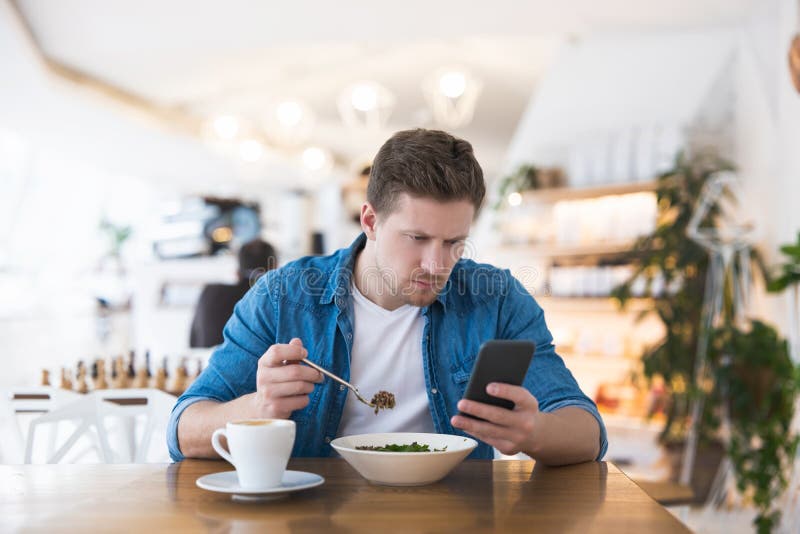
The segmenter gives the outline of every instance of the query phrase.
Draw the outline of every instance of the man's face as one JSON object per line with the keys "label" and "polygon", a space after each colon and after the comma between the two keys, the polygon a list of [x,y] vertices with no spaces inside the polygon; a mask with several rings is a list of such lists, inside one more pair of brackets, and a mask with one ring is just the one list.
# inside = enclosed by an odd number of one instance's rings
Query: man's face
{"label": "man's face", "polygon": [[387,302],[397,306],[407,304],[423,307],[434,302],[446,283],[455,264],[461,257],[475,212],[473,205],[467,200],[443,202],[428,198],[411,197],[407,194],[402,194],[394,211],[389,214],[377,216],[374,232],[368,232],[368,237],[375,241],[375,268],[381,279],[380,289],[386,292]]}

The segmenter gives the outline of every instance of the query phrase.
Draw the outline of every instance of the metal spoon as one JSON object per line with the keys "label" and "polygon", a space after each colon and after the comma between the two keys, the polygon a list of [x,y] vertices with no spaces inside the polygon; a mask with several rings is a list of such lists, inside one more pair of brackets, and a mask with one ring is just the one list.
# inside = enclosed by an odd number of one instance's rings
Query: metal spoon
{"label": "metal spoon", "polygon": [[344,380],[332,373],[312,362],[305,357],[302,362],[317,370],[323,374],[345,386],[351,390],[359,401],[372,408],[376,407],[374,404],[366,400],[360,393],[357,387]]}

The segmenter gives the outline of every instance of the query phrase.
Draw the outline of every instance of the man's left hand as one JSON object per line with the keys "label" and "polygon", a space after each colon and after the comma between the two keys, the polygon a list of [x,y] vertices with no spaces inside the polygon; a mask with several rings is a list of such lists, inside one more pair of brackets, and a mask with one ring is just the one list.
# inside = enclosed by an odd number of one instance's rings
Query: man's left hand
{"label": "man's left hand", "polygon": [[512,401],[516,406],[511,410],[471,400],[461,399],[457,406],[460,412],[486,420],[482,421],[459,415],[451,417],[451,424],[495,448],[505,455],[512,455],[533,450],[534,438],[541,415],[537,399],[524,387],[501,383],[489,383],[487,387],[487,394]]}

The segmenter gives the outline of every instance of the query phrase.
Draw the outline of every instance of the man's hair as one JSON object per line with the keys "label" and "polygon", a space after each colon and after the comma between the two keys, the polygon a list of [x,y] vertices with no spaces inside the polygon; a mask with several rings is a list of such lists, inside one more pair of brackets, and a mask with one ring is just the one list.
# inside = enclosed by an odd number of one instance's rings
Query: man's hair
{"label": "man's hair", "polygon": [[414,129],[397,132],[382,145],[373,162],[367,189],[367,199],[377,214],[390,214],[396,209],[399,196],[404,193],[414,197],[426,197],[441,201],[469,200],[473,205],[477,216],[485,195],[483,172],[475,157],[470,143],[439,130]]}
{"label": "man's hair", "polygon": [[260,239],[256,239],[243,244],[238,252],[239,268],[239,275],[242,280],[250,280],[253,275],[262,274],[267,271],[273,269],[277,266],[277,259],[274,247],[268,243]]}

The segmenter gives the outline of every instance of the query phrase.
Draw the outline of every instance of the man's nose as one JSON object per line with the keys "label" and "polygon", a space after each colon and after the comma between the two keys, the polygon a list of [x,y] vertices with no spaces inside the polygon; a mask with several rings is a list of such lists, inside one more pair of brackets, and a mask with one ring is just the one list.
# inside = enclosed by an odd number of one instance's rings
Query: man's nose
{"label": "man's nose", "polygon": [[437,274],[445,269],[445,254],[442,246],[435,243],[428,247],[427,246],[423,255],[420,266],[426,271],[432,274]]}

